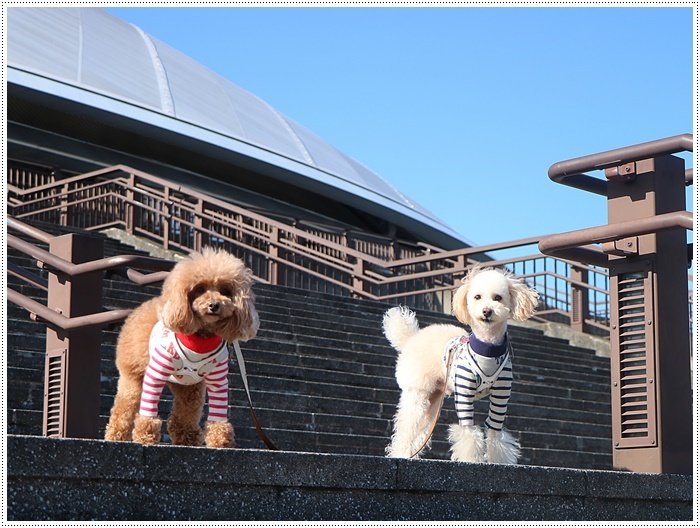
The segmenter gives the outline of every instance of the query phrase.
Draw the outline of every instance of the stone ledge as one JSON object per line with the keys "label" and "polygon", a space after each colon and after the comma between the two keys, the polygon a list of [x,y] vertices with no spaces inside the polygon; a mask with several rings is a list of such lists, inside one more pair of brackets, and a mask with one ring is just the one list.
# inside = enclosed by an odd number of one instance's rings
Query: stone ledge
{"label": "stone ledge", "polygon": [[508,322],[514,326],[537,329],[543,331],[546,336],[565,339],[573,346],[594,350],[597,356],[610,358],[610,344],[609,339],[575,331],[569,326],[561,323],[549,322],[544,323],[536,321],[528,320],[529,321]]}
{"label": "stone ledge", "polygon": [[108,238],[109,238],[133,247],[138,250],[147,253],[150,257],[161,258],[167,260],[177,261],[184,258],[186,254],[178,252],[164,249],[162,246],[145,238],[127,233],[124,229],[116,228],[105,228],[98,232]]}
{"label": "stone ledge", "polygon": [[142,446],[138,444],[9,435],[7,439],[7,520],[413,520],[692,520],[692,476],[639,474],[523,466],[467,464],[435,460],[404,460],[379,457],[236,449],[226,450],[165,446]]}

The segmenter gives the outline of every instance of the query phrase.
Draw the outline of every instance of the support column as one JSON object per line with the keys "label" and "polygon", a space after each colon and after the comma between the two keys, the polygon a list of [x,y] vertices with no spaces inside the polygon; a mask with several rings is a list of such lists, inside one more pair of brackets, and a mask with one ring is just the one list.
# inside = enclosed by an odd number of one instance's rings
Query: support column
{"label": "support column", "polygon": [[[77,438],[97,438],[100,401],[100,363],[101,329],[96,327],[66,331],[47,327],[44,397],[44,416],[43,435]],[[100,312],[102,308],[102,287],[103,273],[97,272],[70,278],[61,272],[52,271],[49,276],[48,307],[67,317],[75,317]],[[103,258],[103,243],[101,239],[84,235],[69,234],[54,238],[49,245],[51,253],[73,263],[78,264]]]}
{"label": "support column", "polygon": [[[613,415],[613,464],[616,469],[656,473],[692,473],[693,456],[692,443],[692,405],[687,287],[687,245],[685,228],[676,228],[604,244],[604,250],[610,254],[612,409]],[[608,212],[610,224],[636,220],[670,212],[685,210],[685,172],[683,160],[672,155],[632,163],[605,171],[608,178]]]}

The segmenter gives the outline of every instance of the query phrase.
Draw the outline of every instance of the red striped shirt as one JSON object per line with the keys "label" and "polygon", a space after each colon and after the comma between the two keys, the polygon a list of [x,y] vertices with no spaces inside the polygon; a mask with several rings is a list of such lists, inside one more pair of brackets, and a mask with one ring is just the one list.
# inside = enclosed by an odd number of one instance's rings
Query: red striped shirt
{"label": "red striped shirt", "polygon": [[[144,376],[139,413],[144,416],[158,417],[158,405],[166,382],[180,383],[190,381],[199,377],[205,382],[209,407],[207,421],[226,421],[228,417],[228,354],[222,354],[221,349],[227,345],[219,337],[219,346],[211,349],[212,340],[206,340],[208,351],[203,354],[184,346],[183,341],[192,346],[196,339],[177,340],[180,336],[168,330],[159,322],[152,331],[150,346],[150,360]],[[209,365],[214,362],[213,368],[203,376],[199,374],[193,374],[193,366],[198,369],[205,365]],[[197,356],[211,357],[211,361],[197,361]],[[176,369],[175,363],[182,364],[182,369]],[[178,377],[187,380],[179,382]],[[189,362],[188,357],[196,359]]]}

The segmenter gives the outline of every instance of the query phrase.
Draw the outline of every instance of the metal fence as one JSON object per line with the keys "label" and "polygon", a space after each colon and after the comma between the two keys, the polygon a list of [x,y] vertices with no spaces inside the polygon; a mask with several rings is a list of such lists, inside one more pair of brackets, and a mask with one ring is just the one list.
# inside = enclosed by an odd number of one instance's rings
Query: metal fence
{"label": "metal fence", "polygon": [[[37,220],[92,230],[116,227],[156,243],[166,249],[188,253],[209,246],[221,247],[240,257],[262,282],[408,305],[418,309],[449,312],[453,292],[471,264],[486,260],[525,276],[540,291],[542,299],[538,319],[576,324],[577,329],[601,335],[606,335],[609,322],[606,269],[594,266],[573,267],[575,263],[558,258],[544,257],[540,254],[498,260],[498,252],[515,248],[535,247],[541,237],[536,237],[486,246],[445,251],[414,243],[331,226],[309,225],[290,219],[286,222],[268,217],[125,166],[116,166],[80,175],[67,175],[10,161],[8,168],[8,214],[19,220]],[[585,289],[587,295],[571,295]]]}

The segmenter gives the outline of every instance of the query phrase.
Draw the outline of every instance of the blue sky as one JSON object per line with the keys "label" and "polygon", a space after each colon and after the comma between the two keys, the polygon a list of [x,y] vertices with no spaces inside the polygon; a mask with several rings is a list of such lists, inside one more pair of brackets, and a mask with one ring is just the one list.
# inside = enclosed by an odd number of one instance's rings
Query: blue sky
{"label": "blue sky", "polygon": [[[550,182],[546,171],[558,161],[693,131],[693,13],[691,7],[597,8],[466,7],[416,8],[294,8],[134,7],[107,9],[111,13],[139,27],[259,97],[383,177],[478,246],[608,223],[605,198]],[[688,192],[688,209],[692,208],[692,186]],[[693,156],[684,153],[689,168]]]}

